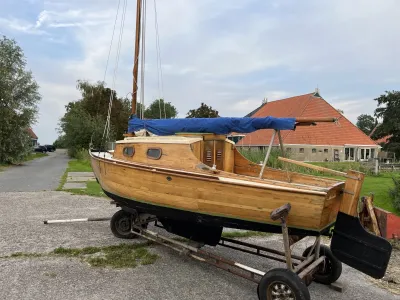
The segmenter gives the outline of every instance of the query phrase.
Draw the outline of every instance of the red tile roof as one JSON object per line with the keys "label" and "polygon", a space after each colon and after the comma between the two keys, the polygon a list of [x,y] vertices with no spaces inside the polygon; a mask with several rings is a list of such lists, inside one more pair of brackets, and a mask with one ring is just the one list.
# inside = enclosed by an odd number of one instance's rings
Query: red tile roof
{"label": "red tile roof", "polygon": [[376,144],[380,144],[382,143],[386,144],[388,141],[388,139],[392,137],[392,135],[388,135],[386,136],[376,140],[375,141]]}
{"label": "red tile roof", "polygon": [[28,128],[28,133],[32,139],[38,139],[37,135],[35,134],[31,128]]}
{"label": "red tile roof", "polygon": [[[284,144],[334,145],[336,146],[348,144],[351,145],[367,145],[376,146],[376,143],[353,124],[326,101],[323,98],[314,96],[314,92],[281,100],[269,102],[260,107],[251,117],[264,117],[268,116],[281,117],[333,117],[338,118],[338,123],[317,123],[317,126],[297,126],[296,131],[282,131],[282,137]],[[273,130],[260,130],[248,134],[236,144],[241,145],[250,145],[254,146],[261,145],[268,145],[272,136]],[[276,136],[274,144],[278,144],[278,139]]]}

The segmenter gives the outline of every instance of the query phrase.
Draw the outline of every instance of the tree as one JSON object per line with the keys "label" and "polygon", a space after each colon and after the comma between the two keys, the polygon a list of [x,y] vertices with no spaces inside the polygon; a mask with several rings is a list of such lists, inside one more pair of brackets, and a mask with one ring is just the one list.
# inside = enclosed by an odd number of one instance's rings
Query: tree
{"label": "tree", "polygon": [[166,118],[169,119],[174,118],[176,117],[178,113],[176,108],[169,102],[165,102],[165,108],[164,105],[164,99],[156,99],[146,108],[145,109],[144,114],[144,118],[149,119],[162,119]]}
{"label": "tree", "polygon": [[39,87],[33,77],[31,72],[26,69],[26,60],[23,52],[16,42],[3,36],[0,40],[0,114],[1,118],[0,127],[0,163],[16,163],[22,161],[32,150],[32,143],[27,131],[30,126],[35,123],[37,114],[37,105],[41,98],[38,91]]}
{"label": "tree", "polygon": [[199,108],[190,110],[189,111],[187,114],[187,118],[215,118],[220,117],[218,113],[218,111],[214,110],[212,107],[207,105],[203,103],[201,103],[201,105]]}
{"label": "tree", "polygon": [[65,139],[65,135],[61,135],[53,142],[53,146],[58,149],[62,149],[67,148],[66,146]]}
{"label": "tree", "polygon": [[388,141],[388,143],[384,145],[384,150],[391,151],[395,152],[398,158],[400,155],[400,124],[399,120],[400,112],[400,91],[385,91],[386,94],[384,94],[373,100],[378,102],[378,106],[375,111],[375,117],[382,119],[382,123],[378,128],[376,135],[377,138],[379,138],[387,136],[391,136]]}
{"label": "tree", "polygon": [[110,98],[113,98],[110,117],[110,133],[109,138],[110,140],[123,138],[123,134],[127,128],[130,114],[130,100],[123,98],[118,98],[116,92],[104,86],[104,83],[98,82],[95,84],[91,84],[86,81],[78,80],[77,88],[81,93],[82,97],[80,100],[71,102],[66,105],[66,112],[59,122],[59,132],[70,156],[74,157],[79,150],[84,149],[88,149],[90,143],[93,142],[93,147],[98,148],[104,147],[107,141],[104,135],[104,129],[107,118]]}
{"label": "tree", "polygon": [[367,135],[369,135],[373,130],[376,127],[377,123],[373,117],[367,114],[360,114],[362,115],[358,116],[356,126],[361,130]]}

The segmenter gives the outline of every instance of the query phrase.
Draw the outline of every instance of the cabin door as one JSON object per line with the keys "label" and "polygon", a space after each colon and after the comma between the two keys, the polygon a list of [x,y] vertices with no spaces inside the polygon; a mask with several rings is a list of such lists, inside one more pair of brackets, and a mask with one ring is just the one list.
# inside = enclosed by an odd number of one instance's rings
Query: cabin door
{"label": "cabin door", "polygon": [[224,141],[219,141],[212,140],[210,141],[204,141],[203,163],[211,167],[215,164],[217,169],[222,170],[223,170]]}

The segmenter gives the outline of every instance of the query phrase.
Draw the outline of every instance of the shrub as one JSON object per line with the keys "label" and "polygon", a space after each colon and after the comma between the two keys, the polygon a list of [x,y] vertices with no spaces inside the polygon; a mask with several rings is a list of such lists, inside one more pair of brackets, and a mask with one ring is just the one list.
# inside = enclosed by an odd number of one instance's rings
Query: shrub
{"label": "shrub", "polygon": [[89,156],[88,150],[83,148],[78,150],[74,153],[74,158],[78,159],[80,161],[88,161],[90,157]]}
{"label": "shrub", "polygon": [[400,179],[396,179],[395,177],[392,177],[394,183],[394,187],[390,189],[389,190],[389,195],[392,200],[394,208],[400,211]]}

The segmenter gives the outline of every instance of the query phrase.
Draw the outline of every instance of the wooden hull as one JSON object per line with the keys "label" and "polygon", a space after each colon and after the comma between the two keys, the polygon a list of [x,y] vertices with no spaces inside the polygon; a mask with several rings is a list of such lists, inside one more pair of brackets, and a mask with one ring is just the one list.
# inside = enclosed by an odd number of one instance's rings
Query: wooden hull
{"label": "wooden hull", "polygon": [[287,203],[291,204],[292,208],[288,220],[288,226],[294,231],[321,233],[333,224],[340,205],[341,197],[339,189],[332,189],[326,193],[311,191],[295,192],[278,187],[247,186],[241,183],[219,177],[167,169],[158,167],[112,160],[91,155],[91,161],[94,172],[104,191],[112,198],[121,201],[132,207],[140,206],[147,210],[156,209],[160,212],[169,210],[175,214],[180,211],[183,216],[205,216],[208,220],[213,219],[217,220],[222,226],[276,232],[280,231],[279,223],[271,221],[270,216],[271,211]]}

